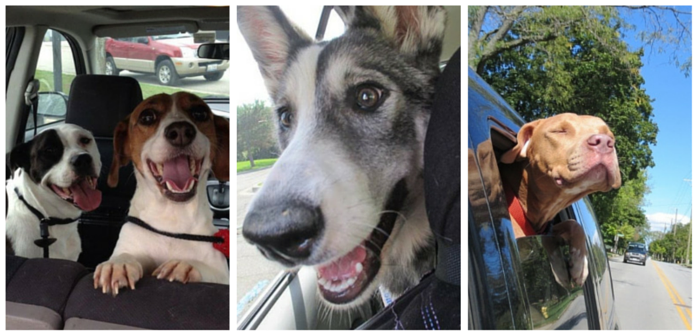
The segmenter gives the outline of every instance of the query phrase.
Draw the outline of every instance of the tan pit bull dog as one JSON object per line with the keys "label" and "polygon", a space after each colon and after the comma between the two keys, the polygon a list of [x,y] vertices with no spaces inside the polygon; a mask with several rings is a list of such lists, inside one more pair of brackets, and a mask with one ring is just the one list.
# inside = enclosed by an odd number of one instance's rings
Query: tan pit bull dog
{"label": "tan pit bull dog", "polygon": [[[550,221],[562,210],[583,197],[594,192],[605,192],[621,186],[621,178],[615,148],[615,138],[606,123],[598,117],[565,113],[545,119],[538,120],[525,124],[518,133],[516,145],[500,157],[500,171],[505,190],[516,238],[551,232],[565,240],[569,244],[571,259],[569,269],[571,284],[581,286],[588,275],[585,240],[583,228],[573,219],[555,225],[550,229]],[[553,263],[553,271],[560,282],[560,271],[556,271]]]}

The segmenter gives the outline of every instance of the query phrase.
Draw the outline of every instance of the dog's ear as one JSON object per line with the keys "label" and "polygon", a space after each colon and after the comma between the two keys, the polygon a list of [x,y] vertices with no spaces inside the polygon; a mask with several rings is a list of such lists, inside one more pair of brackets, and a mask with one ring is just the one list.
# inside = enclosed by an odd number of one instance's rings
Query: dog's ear
{"label": "dog's ear", "polygon": [[287,61],[298,48],[311,44],[313,40],[306,33],[289,21],[281,10],[277,7],[239,6],[237,12],[237,20],[239,28],[243,36],[251,50],[263,77],[270,96],[274,97],[278,91],[279,81],[285,70]]}
{"label": "dog's ear", "polygon": [[444,8],[439,6],[359,6],[355,7],[339,6],[334,8],[345,24],[347,30],[354,29],[377,29],[400,53],[414,58],[417,64],[438,64],[444,37],[446,25],[446,12]]}
{"label": "dog's ear", "polygon": [[230,158],[229,141],[229,132],[230,128],[228,120],[222,117],[214,115],[214,119],[217,141],[216,152],[212,152],[212,170],[216,178],[221,181],[229,181],[229,162]]}
{"label": "dog's ear", "polygon": [[500,159],[501,163],[510,164],[516,161],[527,157],[527,151],[530,139],[535,129],[540,123],[543,120],[538,120],[531,122],[527,123],[522,126],[517,135],[517,144],[511,149],[503,154]]}
{"label": "dog's ear", "polygon": [[110,170],[107,181],[108,185],[113,188],[117,186],[119,181],[119,168],[129,163],[130,159],[130,151],[128,143],[128,131],[130,115],[118,123],[114,131],[113,145],[114,149]]}
{"label": "dog's ear", "polygon": [[20,168],[29,173],[31,166],[31,150],[34,140],[30,140],[29,142],[23,143],[13,148],[10,154],[9,162],[10,168],[13,173],[16,169]]}

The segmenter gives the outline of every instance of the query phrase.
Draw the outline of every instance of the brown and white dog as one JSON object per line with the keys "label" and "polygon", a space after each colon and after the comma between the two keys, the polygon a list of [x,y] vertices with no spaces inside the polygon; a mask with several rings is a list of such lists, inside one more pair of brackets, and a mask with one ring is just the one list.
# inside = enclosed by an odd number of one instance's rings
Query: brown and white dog
{"label": "brown and white dog", "polygon": [[[594,192],[605,192],[621,186],[621,177],[615,149],[615,137],[604,121],[598,117],[565,113],[545,119],[538,120],[525,124],[517,134],[517,145],[500,157],[500,171],[503,184],[514,195],[513,200],[509,197],[510,209],[519,205],[526,217],[517,219],[512,215],[514,230],[517,238],[539,233],[546,230],[551,220],[562,210],[583,197]],[[569,272],[572,283],[581,286],[588,275],[585,240],[583,228],[573,219],[552,226],[552,234],[563,238],[570,246],[571,261]]]}
{"label": "brown and white dog", "polygon": [[[113,187],[118,183],[118,169],[132,161],[137,181],[137,187],[130,207],[129,216],[138,218],[158,230],[175,234],[212,235],[216,232],[206,194],[206,181],[211,170],[219,180],[229,180],[229,122],[223,118],[214,115],[204,101],[192,94],[181,92],[171,95],[161,94],[150,97],[137,106],[131,114],[117,125],[114,134],[114,156],[108,180],[109,185]],[[137,281],[147,272],[160,279],[175,280],[185,283],[201,281],[228,284],[229,272],[225,256],[207,242],[183,240],[161,235],[134,224],[130,220],[122,227],[116,247],[110,259],[97,267],[94,276],[94,286],[106,293],[118,294],[118,289],[127,286],[134,290]]]}

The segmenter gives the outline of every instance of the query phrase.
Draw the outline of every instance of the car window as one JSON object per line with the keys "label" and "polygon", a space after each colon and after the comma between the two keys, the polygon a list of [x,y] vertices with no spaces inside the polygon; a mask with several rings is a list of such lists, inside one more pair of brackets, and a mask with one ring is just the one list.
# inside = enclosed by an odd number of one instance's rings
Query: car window
{"label": "car window", "polygon": [[565,259],[569,258],[569,250],[554,237],[537,235],[517,239],[526,294],[528,298],[530,315],[532,322],[532,329],[540,330],[559,329],[589,329],[588,324],[583,288],[579,287],[574,288],[560,283],[559,276],[555,270],[566,272],[566,266]]}
{"label": "car window", "polygon": [[[234,29],[233,50],[239,50],[237,59],[239,63],[235,65],[235,75],[246,80],[237,80],[238,86],[234,88],[238,104],[237,109],[238,148],[237,155],[237,204],[238,208],[237,221],[238,228],[237,243],[237,320],[241,320],[245,313],[262,296],[265,289],[273,285],[274,278],[285,269],[279,263],[268,260],[253,246],[246,242],[241,235],[242,224],[249,204],[256,191],[260,188],[269,172],[269,168],[279,156],[279,151],[274,138],[272,114],[273,105],[266,90],[256,62],[238,29]],[[280,6],[285,14],[305,31],[312,35],[316,32],[322,11],[322,5],[309,10],[307,6]],[[342,34],[345,26],[334,10],[330,16],[323,40],[329,40]]]}
{"label": "car window", "polygon": [[50,28],[45,34],[42,42],[34,78],[39,81],[39,91],[37,114],[37,121],[31,114],[27,120],[25,141],[33,137],[35,126],[37,133],[50,125],[62,122],[65,118],[68,93],[72,82],[76,74],[73,52],[64,35]]}
{"label": "car window", "polygon": [[102,74],[135,78],[140,84],[144,99],[156,94],[163,93],[171,94],[180,91],[186,91],[206,99],[229,99],[230,60],[201,59],[197,55],[197,47],[205,42],[229,42],[229,31],[225,31],[201,31],[194,33],[185,33],[143,36],[119,37],[115,38],[107,37],[97,38],[96,43],[99,49],[104,51],[96,72]]}

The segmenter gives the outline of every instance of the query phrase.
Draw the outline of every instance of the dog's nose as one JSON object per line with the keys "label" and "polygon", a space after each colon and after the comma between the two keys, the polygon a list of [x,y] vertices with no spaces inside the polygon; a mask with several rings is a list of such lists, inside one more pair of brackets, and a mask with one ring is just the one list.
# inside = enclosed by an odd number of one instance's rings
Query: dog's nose
{"label": "dog's nose", "polygon": [[73,167],[76,174],[81,175],[88,175],[92,174],[92,163],[93,161],[91,155],[87,154],[82,154],[74,156],[70,159],[70,162]]}
{"label": "dog's nose", "polygon": [[243,236],[249,241],[257,246],[267,258],[273,259],[290,266],[308,258],[312,254],[312,249],[324,226],[323,216],[320,208],[301,202],[294,202],[270,206],[256,206],[249,211],[243,223]]}
{"label": "dog's nose", "polygon": [[165,136],[170,144],[176,147],[183,147],[189,145],[193,141],[196,136],[196,130],[191,123],[182,121],[183,122],[175,122],[166,127],[165,132]]}
{"label": "dog's nose", "polygon": [[613,151],[614,145],[614,140],[610,136],[603,134],[596,134],[591,136],[587,139],[587,143],[590,148],[597,151],[601,153],[609,153]]}

